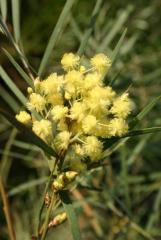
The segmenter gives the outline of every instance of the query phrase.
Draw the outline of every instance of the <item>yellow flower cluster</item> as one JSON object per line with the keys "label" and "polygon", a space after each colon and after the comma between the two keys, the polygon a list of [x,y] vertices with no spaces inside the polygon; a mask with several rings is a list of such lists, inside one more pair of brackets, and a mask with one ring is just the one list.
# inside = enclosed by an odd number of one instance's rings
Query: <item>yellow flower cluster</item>
{"label": "yellow flower cluster", "polygon": [[[84,171],[91,162],[99,161],[103,151],[103,143],[102,138],[120,137],[128,132],[128,125],[126,120],[132,109],[132,105],[127,92],[119,96],[116,93],[110,86],[105,86],[103,79],[104,73],[107,72],[111,65],[111,60],[105,55],[101,53],[94,56],[87,65],[83,65],[80,57],[72,53],[65,53],[61,61],[62,66],[65,71],[64,74],[60,75],[53,73],[44,80],[35,79],[34,89],[28,88],[28,97],[27,108],[30,113],[22,111],[16,116],[17,120],[25,124],[32,122],[32,130],[47,143],[61,156],[65,159],[64,164],[68,164],[69,170]],[[36,118],[35,112],[39,115],[40,119]]]}

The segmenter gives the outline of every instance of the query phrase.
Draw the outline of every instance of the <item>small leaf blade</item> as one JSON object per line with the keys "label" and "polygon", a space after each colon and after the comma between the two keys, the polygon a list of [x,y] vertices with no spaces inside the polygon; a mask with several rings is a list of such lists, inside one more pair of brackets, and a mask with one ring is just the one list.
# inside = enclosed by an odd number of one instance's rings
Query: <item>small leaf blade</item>
{"label": "small leaf blade", "polygon": [[7,0],[0,0],[0,6],[2,15],[3,21],[6,21],[7,15]]}
{"label": "small leaf blade", "polygon": [[19,43],[20,39],[20,14],[19,12],[20,8],[20,4],[19,0],[12,0],[12,19],[13,23],[14,35],[16,43]]}
{"label": "small leaf blade", "polygon": [[89,39],[91,35],[95,25],[96,19],[97,21],[97,17],[99,13],[99,12],[102,2],[102,0],[97,0],[97,1],[94,8],[91,18],[89,27],[86,31],[79,47],[79,48],[77,52],[78,55],[82,55]]}
{"label": "small leaf blade", "polygon": [[2,67],[1,65],[0,67],[0,75],[4,81],[13,93],[20,101],[23,105],[26,105],[27,100],[25,96],[23,94],[14,83],[10,78]]}
{"label": "small leaf blade", "polygon": [[72,5],[73,5],[75,0],[67,0],[65,5],[60,16],[54,29],[52,33],[47,46],[45,51],[38,71],[38,75],[41,77],[44,72],[46,66],[48,62],[53,49],[60,35],[61,31],[62,28],[71,9]]}
{"label": "small leaf blade", "polygon": [[63,205],[63,206],[67,214],[68,219],[70,224],[73,238],[73,240],[81,240],[81,236],[78,224],[77,218],[71,201],[68,195],[67,191],[63,191],[60,193],[60,197],[62,201]]}
{"label": "small leaf blade", "polygon": [[29,85],[32,87],[34,86],[33,83],[32,79],[31,79],[21,67],[10,54],[7,50],[3,49],[3,50],[5,54],[16,69],[23,78],[27,83]]}

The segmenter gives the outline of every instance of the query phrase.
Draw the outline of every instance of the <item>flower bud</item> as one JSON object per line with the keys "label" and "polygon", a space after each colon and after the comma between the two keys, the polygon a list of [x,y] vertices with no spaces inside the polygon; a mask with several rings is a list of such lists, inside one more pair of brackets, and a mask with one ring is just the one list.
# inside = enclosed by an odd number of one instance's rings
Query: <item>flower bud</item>
{"label": "flower bud", "polygon": [[53,189],[56,193],[57,192],[61,190],[66,188],[68,184],[69,184],[75,179],[78,174],[77,172],[73,171],[67,171],[69,172],[65,172],[59,175],[54,181],[52,187],[53,185]]}
{"label": "flower bud", "polygon": [[30,87],[28,87],[27,90],[28,94],[29,94],[33,93],[33,89]]}
{"label": "flower bud", "polygon": [[74,180],[78,174],[77,172],[73,171],[69,171],[65,173],[65,175],[68,181],[70,182]]}
{"label": "flower bud", "polygon": [[54,227],[61,224],[67,219],[67,215],[66,212],[62,212],[64,213],[59,214],[51,221],[50,222],[48,226],[49,228]]}

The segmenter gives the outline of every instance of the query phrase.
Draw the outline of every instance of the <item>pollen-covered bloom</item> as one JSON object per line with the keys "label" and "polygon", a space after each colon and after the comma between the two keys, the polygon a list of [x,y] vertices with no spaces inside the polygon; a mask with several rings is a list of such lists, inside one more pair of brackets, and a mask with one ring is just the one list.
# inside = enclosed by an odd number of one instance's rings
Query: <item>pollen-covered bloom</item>
{"label": "pollen-covered bloom", "polygon": [[120,97],[118,97],[114,100],[113,105],[110,111],[113,115],[119,118],[123,118],[123,119],[127,118],[127,116],[131,113],[132,109],[132,103],[130,99],[129,98],[127,93],[122,94]]}
{"label": "pollen-covered bloom", "polygon": [[102,152],[103,146],[102,142],[97,139],[97,137],[93,136],[88,136],[85,141],[84,147],[84,151],[86,155],[90,157],[92,161],[98,161],[100,157]]}
{"label": "pollen-covered bloom", "polygon": [[62,161],[57,167],[59,171],[59,166],[70,171],[74,171],[83,172],[92,166],[91,162],[97,162],[102,159],[104,150],[104,142],[106,138],[121,137],[127,134],[128,130],[128,123],[127,119],[132,110],[132,104],[127,92],[119,96],[112,87],[105,84],[104,79],[105,74],[111,66],[111,62],[110,58],[102,53],[98,53],[89,60],[84,55],[82,59],[78,55],[71,53],[65,53],[61,60],[62,67],[65,71],[61,74],[55,72],[43,79],[36,78],[33,88],[28,87],[28,99],[27,106],[28,112],[22,111],[16,115],[17,120],[32,127],[33,132],[46,142],[55,152],[58,157],[57,161]]}
{"label": "pollen-covered bloom", "polygon": [[120,137],[124,135],[128,132],[128,125],[124,119],[119,118],[115,118],[111,120],[109,124],[109,137],[110,135],[113,136],[118,136]]}
{"label": "pollen-covered bloom", "polygon": [[27,102],[27,106],[30,111],[36,110],[38,112],[42,112],[45,108],[45,106],[46,102],[44,97],[39,94],[35,93],[31,93],[31,95],[29,97],[29,101]]}
{"label": "pollen-covered bloom", "polygon": [[73,106],[71,108],[70,114],[70,118],[73,120],[77,120],[79,122],[84,118],[85,114],[86,107],[84,103],[80,102],[74,102]]}
{"label": "pollen-covered bloom", "polygon": [[61,61],[61,63],[64,69],[65,70],[67,71],[73,69],[79,65],[80,57],[72,53],[65,53]]}
{"label": "pollen-covered bloom", "polygon": [[101,53],[98,54],[97,54],[92,58],[91,59],[91,64],[98,72],[103,73],[106,71],[108,71],[108,70],[111,66],[111,62],[110,58],[108,58],[105,54]]}
{"label": "pollen-covered bloom", "polygon": [[57,148],[59,151],[62,150],[66,150],[68,147],[71,135],[71,133],[67,131],[63,131],[61,132],[57,135],[55,143],[56,143]]}
{"label": "pollen-covered bloom", "polygon": [[20,113],[16,115],[16,119],[20,122],[26,125],[27,124],[31,122],[31,115],[25,111],[20,111]]}
{"label": "pollen-covered bloom", "polygon": [[61,105],[57,105],[56,107],[55,105],[51,111],[51,113],[53,120],[58,121],[56,120],[60,120],[64,118],[68,111],[68,108]]}
{"label": "pollen-covered bloom", "polygon": [[97,121],[96,117],[92,115],[88,115],[83,119],[82,124],[83,131],[87,134],[93,133],[92,132],[92,130],[96,127]]}
{"label": "pollen-covered bloom", "polygon": [[33,132],[45,141],[51,140],[52,136],[52,123],[48,120],[43,119],[39,121],[35,121],[33,122],[33,126],[32,128]]}

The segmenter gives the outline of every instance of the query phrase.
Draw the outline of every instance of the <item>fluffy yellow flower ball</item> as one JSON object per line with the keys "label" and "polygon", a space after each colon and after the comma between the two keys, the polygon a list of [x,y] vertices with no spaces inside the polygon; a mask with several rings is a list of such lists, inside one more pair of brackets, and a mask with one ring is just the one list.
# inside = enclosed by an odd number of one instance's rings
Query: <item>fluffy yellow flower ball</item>
{"label": "fluffy yellow flower ball", "polygon": [[98,54],[97,54],[92,58],[91,59],[91,64],[98,72],[103,74],[106,71],[111,67],[111,61],[105,54],[101,53]]}
{"label": "fluffy yellow flower ball", "polygon": [[78,122],[82,121],[83,117],[84,119],[86,107],[84,103],[80,102],[74,102],[73,106],[71,107],[70,114],[70,118],[73,120],[77,120]]}
{"label": "fluffy yellow flower ball", "polygon": [[65,53],[61,61],[61,63],[64,69],[65,70],[67,71],[73,69],[79,65],[80,57],[72,53]]}
{"label": "fluffy yellow flower ball", "polygon": [[52,136],[52,124],[49,120],[45,120],[43,119],[39,121],[35,121],[33,122],[33,126],[32,128],[33,132],[37,135],[42,139],[47,142],[50,140],[51,140]]}
{"label": "fluffy yellow flower ball", "polygon": [[83,119],[82,124],[82,128],[85,134],[91,134],[93,129],[96,127],[97,121],[96,117],[92,115],[88,115]]}
{"label": "fluffy yellow flower ball", "polygon": [[64,150],[66,150],[68,147],[71,135],[71,133],[67,131],[63,131],[61,132],[56,136],[56,140],[55,142],[57,147],[59,151]]}
{"label": "fluffy yellow flower ball", "polygon": [[45,98],[41,96],[42,95],[36,93],[32,93],[29,97],[29,101],[27,102],[27,106],[30,111],[36,110],[38,112],[42,112],[45,108],[46,103]]}
{"label": "fluffy yellow flower ball", "polygon": [[124,135],[128,132],[128,125],[124,119],[119,118],[115,118],[111,120],[109,124],[109,137],[110,135],[113,136],[118,136],[120,137]]}
{"label": "fluffy yellow flower ball", "polygon": [[66,115],[68,111],[68,108],[61,105],[56,105],[58,106],[54,106],[51,111],[51,114],[54,121],[57,121],[63,119]]}
{"label": "fluffy yellow flower ball", "polygon": [[31,115],[25,111],[20,111],[20,113],[16,115],[16,119],[20,122],[26,125],[30,123],[31,121]]}
{"label": "fluffy yellow flower ball", "polygon": [[92,161],[98,161],[100,157],[102,152],[103,146],[102,142],[97,139],[97,137],[93,136],[88,136],[85,141],[85,143],[83,147],[84,149],[85,154],[90,157]]}
{"label": "fluffy yellow flower ball", "polygon": [[130,114],[132,110],[132,103],[130,99],[129,98],[127,93],[124,93],[124,94],[119,97],[118,97],[114,100],[113,105],[110,111],[115,117],[121,118],[125,119]]}

